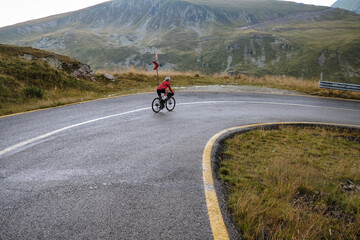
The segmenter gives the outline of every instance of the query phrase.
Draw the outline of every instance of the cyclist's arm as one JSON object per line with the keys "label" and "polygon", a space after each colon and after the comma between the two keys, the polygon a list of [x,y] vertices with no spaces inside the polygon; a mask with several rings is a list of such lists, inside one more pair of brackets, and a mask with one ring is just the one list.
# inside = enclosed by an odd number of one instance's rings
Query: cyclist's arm
{"label": "cyclist's arm", "polygon": [[171,92],[175,95],[175,93],[171,88],[169,83],[168,87]]}

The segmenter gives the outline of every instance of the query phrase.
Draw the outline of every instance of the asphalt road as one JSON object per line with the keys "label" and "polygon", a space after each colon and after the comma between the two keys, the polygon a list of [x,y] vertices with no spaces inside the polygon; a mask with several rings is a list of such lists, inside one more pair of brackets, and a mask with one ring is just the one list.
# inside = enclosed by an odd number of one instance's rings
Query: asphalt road
{"label": "asphalt road", "polygon": [[[211,137],[224,129],[248,124],[280,122],[315,122],[360,125],[360,102],[312,97],[245,93],[184,93],[176,93],[177,106],[173,112],[163,111],[157,114],[153,113],[150,104],[156,94],[144,94],[127,96],[95,101],[0,118],[0,239],[213,239],[204,193],[204,187],[202,175],[202,156],[205,146]],[[231,238],[238,238],[230,223],[226,222]]]}

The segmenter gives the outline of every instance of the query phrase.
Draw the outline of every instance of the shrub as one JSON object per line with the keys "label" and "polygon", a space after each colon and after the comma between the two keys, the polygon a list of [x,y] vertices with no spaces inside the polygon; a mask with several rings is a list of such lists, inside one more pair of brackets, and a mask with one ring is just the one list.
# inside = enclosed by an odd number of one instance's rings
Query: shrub
{"label": "shrub", "polygon": [[44,94],[44,92],[39,88],[33,86],[29,86],[31,87],[28,87],[24,89],[24,93],[27,98],[43,98]]}

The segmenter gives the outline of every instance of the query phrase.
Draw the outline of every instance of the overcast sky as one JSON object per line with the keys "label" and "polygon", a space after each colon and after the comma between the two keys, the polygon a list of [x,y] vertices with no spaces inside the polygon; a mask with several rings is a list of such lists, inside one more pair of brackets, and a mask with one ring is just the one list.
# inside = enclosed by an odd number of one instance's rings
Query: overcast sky
{"label": "overcast sky", "polygon": [[[1,0],[0,11],[0,27],[11,25],[18,23],[62,13],[73,11],[88,7],[102,2],[106,2],[106,0]],[[294,0],[294,2],[299,2],[307,4],[319,5],[324,6],[331,6],[337,0]]]}

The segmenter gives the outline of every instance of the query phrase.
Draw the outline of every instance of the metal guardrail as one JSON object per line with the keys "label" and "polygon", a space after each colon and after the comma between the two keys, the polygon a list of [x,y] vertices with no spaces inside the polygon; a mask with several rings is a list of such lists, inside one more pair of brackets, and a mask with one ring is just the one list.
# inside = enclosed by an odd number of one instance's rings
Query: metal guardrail
{"label": "metal guardrail", "polygon": [[360,92],[360,85],[354,84],[343,83],[333,82],[323,81],[319,81],[319,87],[322,88],[335,89],[339,90],[352,91]]}

